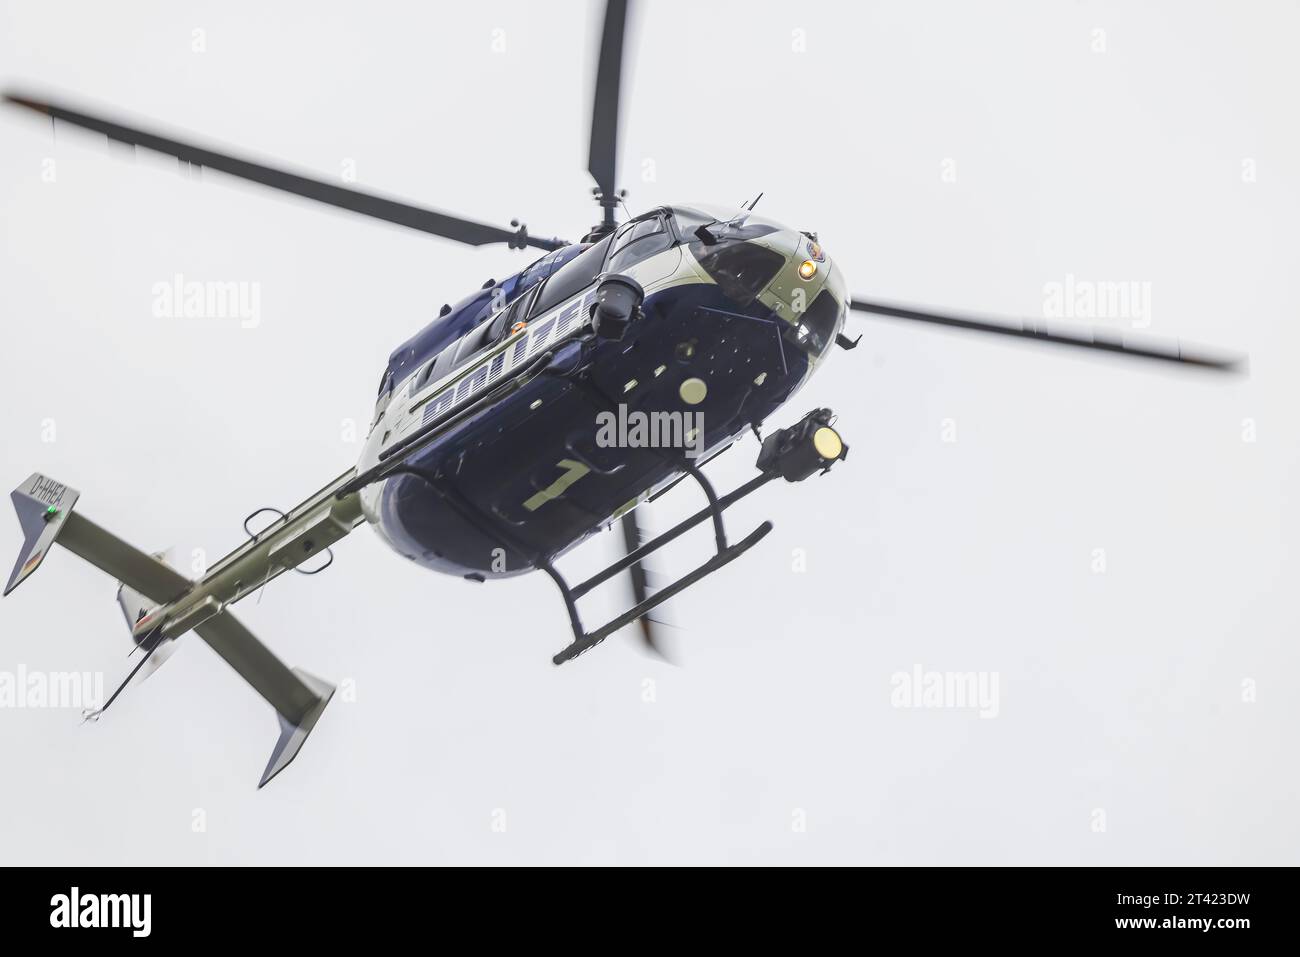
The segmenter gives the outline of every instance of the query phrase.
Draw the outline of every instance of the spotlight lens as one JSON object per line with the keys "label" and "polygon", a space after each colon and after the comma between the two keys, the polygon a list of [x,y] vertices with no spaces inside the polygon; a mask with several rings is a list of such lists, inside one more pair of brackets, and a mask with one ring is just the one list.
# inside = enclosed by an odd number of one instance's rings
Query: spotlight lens
{"label": "spotlight lens", "polygon": [[843,442],[835,431],[827,426],[822,426],[816,430],[813,436],[813,446],[820,457],[827,460],[837,460],[843,450]]}
{"label": "spotlight lens", "polygon": [[800,278],[806,281],[811,279],[816,275],[817,269],[816,263],[810,260],[806,260],[799,266],[798,271]]}

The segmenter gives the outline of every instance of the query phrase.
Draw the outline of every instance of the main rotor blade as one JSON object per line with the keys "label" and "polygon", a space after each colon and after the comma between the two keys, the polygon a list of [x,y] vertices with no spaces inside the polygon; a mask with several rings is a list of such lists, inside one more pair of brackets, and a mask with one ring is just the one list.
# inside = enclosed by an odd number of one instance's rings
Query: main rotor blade
{"label": "main rotor blade", "polygon": [[566,244],[558,239],[541,239],[528,236],[525,229],[509,230],[325,182],[234,157],[117,123],[59,105],[7,91],[3,97],[8,102],[105,135],[110,139],[175,157],[184,162],[215,170],[342,209],[475,246],[501,242],[517,248],[529,246],[551,251]]}
{"label": "main rotor blade", "polygon": [[1009,319],[1000,321],[915,308],[891,303],[854,298],[849,307],[855,311],[979,332],[987,332],[1001,335],[1189,365],[1225,372],[1239,372],[1245,369],[1246,357],[1217,351],[1211,348],[1185,345],[1177,340],[1143,339],[1139,342],[1127,340],[1118,332],[1099,327],[1082,327],[1077,331],[1050,331],[1030,320]]}
{"label": "main rotor blade", "polygon": [[[625,550],[629,554],[637,549],[643,542],[643,538],[635,510],[631,510],[620,516]],[[633,594],[633,604],[639,604],[648,597],[649,585],[647,572],[642,562],[637,562],[628,568]],[[656,621],[648,615],[644,615],[637,621],[646,650],[667,661],[668,657],[656,641]]]}
{"label": "main rotor blade", "polygon": [[617,199],[616,174],[620,95],[623,64],[623,50],[628,2],[624,0],[607,0],[596,73],[589,155],[589,171],[599,187],[606,223],[613,224]]}

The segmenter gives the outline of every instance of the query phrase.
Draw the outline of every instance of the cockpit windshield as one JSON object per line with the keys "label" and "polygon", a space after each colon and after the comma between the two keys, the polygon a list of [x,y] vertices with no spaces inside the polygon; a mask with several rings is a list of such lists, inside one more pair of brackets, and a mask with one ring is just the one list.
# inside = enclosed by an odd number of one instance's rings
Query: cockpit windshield
{"label": "cockpit windshield", "polygon": [[684,242],[688,242],[697,240],[696,231],[699,227],[708,225],[718,222],[717,217],[709,212],[693,207],[674,207],[672,211],[675,227]]}
{"label": "cockpit windshield", "polygon": [[744,209],[729,210],[698,206],[694,207],[675,207],[672,211],[678,232],[686,242],[707,241],[699,232],[701,227],[706,228],[709,238],[718,242],[753,239],[785,228],[780,224],[756,215]]}

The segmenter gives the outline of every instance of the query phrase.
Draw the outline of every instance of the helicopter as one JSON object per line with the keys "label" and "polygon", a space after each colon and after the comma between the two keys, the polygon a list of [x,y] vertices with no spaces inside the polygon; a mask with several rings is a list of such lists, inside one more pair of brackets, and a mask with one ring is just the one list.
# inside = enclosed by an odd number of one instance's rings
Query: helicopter
{"label": "helicopter", "polygon": [[[358,462],[288,511],[260,509],[244,521],[248,539],[193,580],[98,525],[77,509],[81,492],[63,482],[35,472],[11,494],[25,541],[3,593],[7,595],[35,572],[56,543],[112,576],[139,660],[115,692],[86,718],[98,719],[143,668],[161,663],[181,636],[194,632],[232,666],[275,710],[281,732],[258,784],[262,788],[295,758],[333,695],[333,685],[282,662],[232,614],[231,607],[289,570],[313,575],[333,560],[332,546],[366,523],[395,551],[419,566],[479,583],[540,571],[554,581],[568,616],[573,640],[551,658],[556,666],[572,660],[633,623],[653,651],[659,606],[755,547],[773,528],[767,520],[737,539],[727,533],[724,511],[777,480],[793,485],[828,472],[849,454],[832,409],[815,407],[784,428],[767,426],[837,351],[852,351],[860,341],[844,332],[851,312],[1227,372],[1243,368],[1243,358],[1175,342],[1126,340],[1112,331],[959,314],[853,296],[843,269],[812,230],[786,226],[756,213],[761,195],[736,207],[689,204],[660,206],[619,221],[618,144],[629,0],[607,0],[597,54],[588,161],[599,218],[576,243],[532,234],[517,220],[505,228],[287,171],[103,117],[26,92],[5,92],[7,103],[136,148],[462,244],[540,250],[542,256],[503,280],[489,279],[393,350],[380,376],[372,421]],[[686,532],[708,522],[716,548],[701,564],[659,588],[651,588],[646,560]],[[567,553],[616,524],[622,531],[624,555],[581,582],[570,584],[557,565]],[[654,538],[644,534],[638,511],[687,480],[699,486],[705,505]],[[753,478],[723,495],[713,488],[702,467],[752,433],[761,441]],[[625,574],[633,595],[632,607],[595,628],[584,623],[577,603],[595,588]],[[276,518],[255,532],[249,524],[266,510]]]}

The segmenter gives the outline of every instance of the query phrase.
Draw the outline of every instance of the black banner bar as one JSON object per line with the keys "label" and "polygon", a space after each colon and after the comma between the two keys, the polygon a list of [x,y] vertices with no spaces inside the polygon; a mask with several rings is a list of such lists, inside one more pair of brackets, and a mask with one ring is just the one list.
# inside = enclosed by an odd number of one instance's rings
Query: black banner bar
{"label": "black banner bar", "polygon": [[7,943],[70,943],[77,946],[136,945],[149,941],[224,944],[281,938],[302,945],[370,944],[444,926],[449,936],[474,927],[533,929],[539,936],[561,909],[571,930],[626,917],[632,899],[658,901],[634,936],[688,938],[676,912],[744,936],[794,932],[817,937],[848,931],[858,940],[911,939],[929,944],[947,940],[992,946],[1002,942],[1128,941],[1141,946],[1182,946],[1198,940],[1222,946],[1290,936],[1292,871],[1283,869],[1212,868],[1023,868],[734,870],[721,890],[717,876],[700,869],[642,875],[629,869],[613,875],[463,872],[454,875],[420,868],[94,869],[9,869],[0,915]]}

